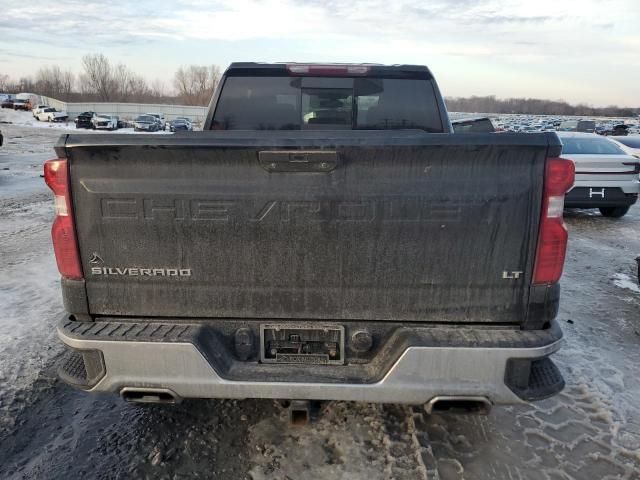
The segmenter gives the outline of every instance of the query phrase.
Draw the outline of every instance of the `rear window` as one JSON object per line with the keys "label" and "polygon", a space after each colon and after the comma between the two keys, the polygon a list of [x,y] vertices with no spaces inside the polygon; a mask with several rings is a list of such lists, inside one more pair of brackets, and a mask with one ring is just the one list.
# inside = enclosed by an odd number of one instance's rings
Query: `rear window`
{"label": "rear window", "polygon": [[495,132],[495,129],[490,119],[478,119],[476,120],[472,120],[453,122],[454,133],[482,133]]}
{"label": "rear window", "polygon": [[606,139],[600,138],[575,138],[562,138],[563,147],[562,152],[564,154],[590,154],[623,155],[626,153],[612,142]]}
{"label": "rear window", "polygon": [[427,80],[370,78],[294,77],[254,77],[228,77],[225,82],[216,108],[212,129],[231,130],[290,130],[313,129],[420,129],[429,132],[443,133],[435,92],[431,83]]}
{"label": "rear window", "polygon": [[638,149],[640,148],[640,136],[635,136],[633,137],[615,137],[615,140],[631,148]]}

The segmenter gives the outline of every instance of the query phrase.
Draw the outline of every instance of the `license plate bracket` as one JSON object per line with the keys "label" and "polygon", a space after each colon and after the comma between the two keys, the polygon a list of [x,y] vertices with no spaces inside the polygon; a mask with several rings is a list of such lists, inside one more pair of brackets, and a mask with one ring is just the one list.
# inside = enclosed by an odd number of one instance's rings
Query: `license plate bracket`
{"label": "license plate bracket", "polygon": [[300,324],[260,324],[260,354],[261,362],[266,363],[294,364],[305,365],[339,365],[344,364],[344,327],[340,325],[321,325],[304,323]]}

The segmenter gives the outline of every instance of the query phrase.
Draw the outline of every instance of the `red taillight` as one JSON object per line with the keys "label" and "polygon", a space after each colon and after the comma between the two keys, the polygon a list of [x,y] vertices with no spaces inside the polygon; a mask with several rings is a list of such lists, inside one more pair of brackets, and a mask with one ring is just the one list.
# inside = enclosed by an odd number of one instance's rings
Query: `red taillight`
{"label": "red taillight", "polygon": [[44,162],[44,175],[46,184],[50,187],[54,194],[55,211],[56,215],[52,228],[52,238],[55,255],[59,271],[63,277],[70,279],[81,279],[83,276],[78,253],[78,249],[73,220],[69,187],[69,175],[67,159],[55,159]]}
{"label": "red taillight", "polygon": [[368,74],[370,70],[370,65],[359,65],[325,64],[287,64],[287,69],[290,75],[305,75],[328,76],[355,76]]}
{"label": "red taillight", "polygon": [[564,195],[573,185],[575,177],[575,167],[572,161],[560,158],[550,158],[546,160],[544,192],[540,226],[537,248],[533,284],[549,284],[556,283],[561,278],[565,258],[568,235],[563,219]]}

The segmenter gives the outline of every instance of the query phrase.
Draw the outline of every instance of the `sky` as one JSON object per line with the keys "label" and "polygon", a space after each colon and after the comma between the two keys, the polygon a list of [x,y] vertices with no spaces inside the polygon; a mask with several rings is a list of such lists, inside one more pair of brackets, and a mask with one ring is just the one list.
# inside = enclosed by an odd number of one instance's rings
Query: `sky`
{"label": "sky", "polygon": [[102,53],[117,63],[122,62],[151,81],[158,78],[170,89],[173,75],[178,66],[193,64],[218,64],[224,69],[232,61],[354,62],[423,64],[429,66],[445,96],[495,95],[499,97],[534,97],[595,105],[640,106],[640,0],[217,0],[131,1],[55,0],[0,0],[0,72],[16,77],[35,73],[40,66],[56,64],[79,73],[83,54]]}

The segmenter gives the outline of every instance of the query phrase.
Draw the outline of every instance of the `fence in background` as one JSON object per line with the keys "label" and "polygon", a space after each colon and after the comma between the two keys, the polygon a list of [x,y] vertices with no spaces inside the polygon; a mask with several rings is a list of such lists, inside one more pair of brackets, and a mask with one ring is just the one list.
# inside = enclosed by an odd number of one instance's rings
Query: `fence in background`
{"label": "fence in background", "polygon": [[209,107],[155,104],[96,102],[65,102],[49,97],[41,96],[42,103],[67,112],[70,119],[85,111],[93,111],[97,113],[116,115],[123,119],[131,120],[142,114],[149,113],[160,113],[164,114],[167,121],[180,117],[187,117],[193,120],[197,124],[203,124]]}

